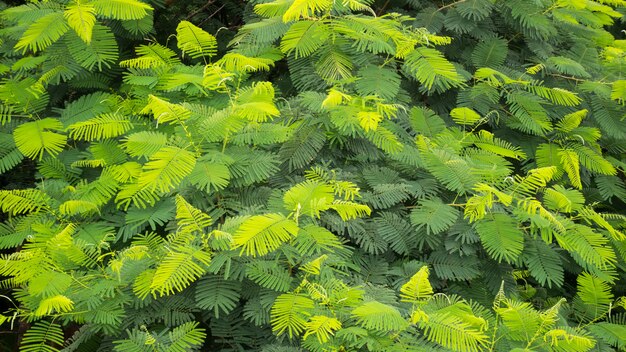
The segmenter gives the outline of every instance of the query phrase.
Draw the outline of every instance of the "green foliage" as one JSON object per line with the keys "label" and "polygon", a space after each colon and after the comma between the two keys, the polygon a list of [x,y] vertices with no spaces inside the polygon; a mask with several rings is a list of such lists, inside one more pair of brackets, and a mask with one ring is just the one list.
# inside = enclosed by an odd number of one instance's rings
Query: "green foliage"
{"label": "green foliage", "polygon": [[422,0],[372,1],[293,0],[215,3],[125,0],[47,0],[11,6],[1,2],[0,131],[0,221],[0,295],[12,303],[0,315],[3,329],[18,327],[23,351],[192,351],[197,350],[330,351],[620,351],[625,344],[626,170],[624,114],[626,46],[618,29],[626,11],[625,1],[507,1],[469,0],[445,3]]}

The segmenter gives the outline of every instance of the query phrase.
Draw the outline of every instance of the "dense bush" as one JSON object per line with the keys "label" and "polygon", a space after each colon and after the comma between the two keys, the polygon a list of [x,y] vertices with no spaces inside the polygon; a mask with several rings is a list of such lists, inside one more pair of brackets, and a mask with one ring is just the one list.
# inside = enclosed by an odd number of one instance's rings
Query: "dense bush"
{"label": "dense bush", "polygon": [[626,186],[623,179],[626,160],[626,41],[622,29],[626,0],[464,0],[448,3],[420,0],[369,1],[291,0],[231,2],[108,0],[48,0],[8,6],[1,12],[0,173],[6,184],[0,192],[0,250],[0,284],[7,307],[0,317],[3,331],[15,333],[21,351],[177,351],[201,350],[328,351],[614,351],[626,348]]}

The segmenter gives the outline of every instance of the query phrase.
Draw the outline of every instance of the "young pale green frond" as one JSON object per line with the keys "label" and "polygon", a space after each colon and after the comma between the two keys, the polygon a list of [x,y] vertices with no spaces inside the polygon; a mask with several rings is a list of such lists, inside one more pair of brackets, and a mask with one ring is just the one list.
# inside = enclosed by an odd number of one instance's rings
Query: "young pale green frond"
{"label": "young pale green frond", "polygon": [[[294,0],[284,13],[282,17],[284,23],[298,20],[302,17],[307,18],[313,17],[318,12],[328,11],[333,4],[332,0]],[[280,4],[280,0],[278,1]]]}
{"label": "young pale green frond", "polygon": [[480,148],[499,155],[506,157],[517,159],[526,159],[526,154],[517,147],[506,141],[495,137],[492,133],[485,130],[481,130],[478,134],[478,138],[473,143]]}
{"label": "young pale green frond", "polygon": [[558,327],[547,332],[544,336],[544,341],[549,343],[553,351],[564,352],[590,352],[596,344],[596,341],[590,336],[586,336],[585,332],[582,333],[576,329],[565,327]]}
{"label": "young pale green frond", "polygon": [[328,207],[334,210],[341,216],[342,220],[346,221],[370,215],[372,210],[369,206],[363,204],[359,204],[354,202],[341,200],[336,200]]}
{"label": "young pale green frond", "polygon": [[313,300],[302,295],[293,293],[286,293],[277,297],[271,309],[271,321],[272,329],[277,335],[281,335],[287,331],[290,338],[298,335],[306,329],[308,317],[312,316],[312,311],[315,305]]}
{"label": "young pale green frond", "polygon": [[60,351],[55,347],[51,346],[51,344],[59,346],[62,346],[64,342],[63,330],[59,324],[50,322],[45,320],[42,320],[37,322],[25,333],[20,346],[20,351],[29,352],[55,352]]}
{"label": "young pale green frond", "polygon": [[572,131],[578,127],[584,118],[588,115],[589,111],[587,109],[583,109],[573,113],[565,115],[556,125],[557,129],[560,131],[567,133]]}
{"label": "young pale green frond", "polygon": [[482,117],[472,109],[465,107],[459,107],[451,110],[450,115],[456,123],[464,125],[472,125],[482,120]]}
{"label": "young pale green frond", "polygon": [[303,339],[306,339],[308,336],[313,335],[317,338],[320,343],[325,343],[329,340],[329,336],[334,334],[335,331],[341,329],[342,325],[340,321],[335,318],[321,315],[317,315],[310,318],[306,325],[306,330]]}
{"label": "young pale green frond", "polygon": [[136,0],[94,0],[90,3],[94,6],[97,14],[106,17],[119,20],[135,20],[140,19],[148,15],[149,12],[152,11],[152,7],[146,3]]}
{"label": "young pale green frond", "polygon": [[210,216],[204,213],[190,204],[181,196],[177,195],[175,200],[176,206],[176,219],[178,223],[179,231],[186,233],[196,233],[203,234],[212,223],[212,220]]}
{"label": "young pale green frond", "polygon": [[580,191],[572,189],[567,189],[560,185],[556,185],[544,191],[544,202],[548,208],[555,210],[569,213],[581,209],[585,202],[585,199],[583,195]]}
{"label": "young pale green frond", "polygon": [[74,306],[74,302],[69,298],[63,295],[58,295],[41,300],[38,307],[33,314],[38,317],[47,315],[51,315],[55,313],[59,313],[70,312]]}
{"label": "young pale green frond", "polygon": [[234,110],[234,114],[241,116],[254,122],[264,122],[279,115],[280,111],[276,107],[273,101],[274,99],[274,90],[273,85],[269,82],[257,82],[252,87],[242,89],[235,101]]}
{"label": "young pale green frond", "polygon": [[294,186],[286,192],[283,198],[285,206],[288,210],[299,215],[301,214],[319,218],[321,212],[329,209],[334,200],[334,190],[330,185],[324,184],[314,181],[306,181]]}
{"label": "young pale green frond", "polygon": [[526,177],[516,176],[516,182],[510,188],[514,195],[516,193],[526,196],[532,197],[540,188],[544,187],[556,176],[557,168],[553,166],[547,166],[529,170]]}
{"label": "young pale green frond", "polygon": [[282,16],[288,8],[292,5],[293,1],[291,0],[275,0],[275,1],[262,4],[256,4],[254,8],[255,13],[261,16],[266,17],[273,17]]}
{"label": "young pale green frond", "polygon": [[58,131],[62,129],[64,125],[58,120],[51,117],[24,123],[15,129],[13,134],[16,146],[24,155],[32,159],[41,159],[45,153],[55,156],[63,150],[67,139],[65,135],[49,131]]}
{"label": "young pale green frond", "polygon": [[239,53],[229,52],[222,57],[216,64],[229,72],[245,72],[268,71],[270,70],[270,66],[273,66],[275,60],[259,57],[249,57]]}
{"label": "young pale green frond", "polygon": [[147,45],[142,45],[136,48],[136,56],[137,57],[120,62],[120,67],[126,67],[142,69],[156,68],[164,66],[170,66],[178,63],[181,61],[177,58],[177,54],[172,50],[162,45],[156,43],[152,43]]}
{"label": "young pale green frond", "polygon": [[134,157],[149,157],[167,145],[167,135],[159,132],[147,131],[142,131],[127,135],[121,145],[128,154]]}
{"label": "young pale green frond", "polygon": [[158,292],[160,296],[169,295],[181,291],[197,280],[200,276],[206,272],[206,266],[208,266],[211,260],[211,255],[202,248],[188,247],[179,246],[170,250],[160,262],[155,272],[150,285],[150,292],[154,295]]}
{"label": "young pale green frond", "polygon": [[287,241],[293,238],[299,231],[298,225],[294,221],[287,218],[281,214],[266,214],[251,217],[241,224],[233,236],[233,248],[241,248],[241,253],[251,256],[262,256],[275,250]]}
{"label": "young pale green frond", "polygon": [[15,46],[15,49],[25,51],[30,50],[36,53],[46,48],[63,36],[69,29],[62,12],[54,12],[40,18],[28,27]]}
{"label": "young pale green frond", "polygon": [[331,32],[327,24],[321,21],[299,21],[292,25],[282,38],[280,48],[284,53],[289,55],[293,52],[296,59],[300,57],[306,57],[311,55],[322,46],[329,37]]}
{"label": "young pale green frond", "polygon": [[439,344],[454,351],[463,352],[474,352],[483,351],[488,341],[488,335],[479,328],[465,321],[456,314],[444,311],[427,314],[427,319],[423,319],[419,326],[424,329],[424,333],[427,339],[431,341]]}
{"label": "young pale green frond", "polygon": [[69,200],[59,205],[59,210],[62,215],[75,215],[82,214],[86,215],[100,212],[99,211],[99,206],[95,203],[87,201],[81,200]]}
{"label": "young pale green frond", "polygon": [[70,138],[89,141],[101,140],[103,139],[116,137],[124,134],[133,128],[133,124],[129,118],[118,113],[109,113],[107,114],[103,114],[85,121],[83,121],[73,124],[68,127],[70,131]]}
{"label": "young pale green frond", "polygon": [[529,303],[523,302],[518,302],[510,300],[505,300],[496,311],[500,316],[505,327],[509,330],[508,334],[508,338],[514,341],[522,341],[529,342],[541,327],[541,316]]}
{"label": "young pale green frond", "polygon": [[148,103],[142,111],[143,114],[152,113],[155,119],[159,123],[181,122],[187,119],[191,116],[191,111],[179,104],[174,104],[150,94],[148,98]]}
{"label": "young pale green frond", "polygon": [[566,106],[576,106],[580,104],[582,100],[577,94],[562,88],[550,88],[539,85],[527,85],[526,88],[530,92],[548,100],[555,104]]}
{"label": "young pale green frond", "polygon": [[586,313],[590,319],[594,319],[603,315],[610,310],[614,297],[611,291],[611,286],[605,281],[586,272],[578,276],[577,281],[577,296],[582,302],[584,306],[584,313]]}
{"label": "young pale green frond", "polygon": [[582,189],[582,186],[580,172],[580,164],[578,154],[572,150],[566,149],[562,149],[557,152],[560,159],[561,164],[563,168],[567,174],[572,185],[573,186],[579,189]]}
{"label": "young pale green frond", "polygon": [[172,146],[167,146],[162,148],[151,156],[149,161],[144,165],[143,172],[139,178],[138,183],[139,187],[149,189],[152,191],[166,192],[176,185],[179,184],[184,177],[191,173],[196,163],[196,159],[193,153],[184,149]]}
{"label": "young pale green frond", "polygon": [[407,328],[409,324],[396,308],[392,306],[375,301],[371,301],[363,304],[355,308],[351,313],[353,317],[357,319],[358,323],[365,328],[382,332],[401,331]]}
{"label": "young pale green frond", "polygon": [[606,237],[587,226],[576,224],[563,231],[555,233],[555,237],[559,245],[564,249],[573,253],[584,262],[600,270],[611,270],[615,265],[617,259],[614,251],[612,247],[608,246],[609,241]]}
{"label": "young pale green frond", "polygon": [[433,289],[428,279],[429,277],[429,270],[427,266],[423,266],[418,272],[411,277],[411,279],[400,288],[400,296],[402,301],[411,302],[418,302],[426,300],[433,296]]}
{"label": "young pale green frond", "polygon": [[626,80],[618,80],[614,82],[613,82],[611,94],[611,99],[615,100],[621,104],[622,105],[626,104]]}
{"label": "young pale green frond", "polygon": [[183,51],[183,55],[188,55],[192,58],[196,59],[201,57],[205,59],[213,57],[217,52],[217,42],[215,37],[198,27],[187,21],[181,21],[178,25],[176,30],[177,34],[177,42],[178,48]]}
{"label": "young pale green frond", "polygon": [[76,0],[66,7],[64,14],[68,24],[85,43],[89,44],[92,39],[92,31],[96,21],[95,12],[95,7],[88,2],[85,2],[81,0]]}
{"label": "young pale green frond", "polygon": [[36,189],[26,189],[24,190],[0,190],[0,208],[3,212],[15,215],[34,212],[38,212],[42,208],[48,205],[50,199],[48,195],[41,191]]}

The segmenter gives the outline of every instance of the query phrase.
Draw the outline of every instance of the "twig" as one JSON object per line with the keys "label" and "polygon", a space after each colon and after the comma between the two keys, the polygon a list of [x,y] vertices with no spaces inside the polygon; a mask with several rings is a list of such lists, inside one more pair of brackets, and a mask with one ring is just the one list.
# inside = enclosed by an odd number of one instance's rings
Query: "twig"
{"label": "twig", "polygon": [[376,16],[380,16],[387,7],[389,4],[391,0],[387,0],[380,9],[376,15]]}
{"label": "twig", "polygon": [[194,16],[208,8],[209,6],[213,4],[214,0],[209,0],[206,4],[201,7],[187,16],[186,19],[187,20],[188,20]]}
{"label": "twig", "polygon": [[468,1],[466,0],[460,0],[458,1],[457,1],[447,5],[445,5],[438,9],[437,12],[441,11],[445,9],[456,5]]}
{"label": "twig", "polygon": [[217,13],[226,5],[224,4],[221,6],[215,11],[205,19],[203,21],[198,24],[198,26],[200,26],[207,21],[217,14]]}

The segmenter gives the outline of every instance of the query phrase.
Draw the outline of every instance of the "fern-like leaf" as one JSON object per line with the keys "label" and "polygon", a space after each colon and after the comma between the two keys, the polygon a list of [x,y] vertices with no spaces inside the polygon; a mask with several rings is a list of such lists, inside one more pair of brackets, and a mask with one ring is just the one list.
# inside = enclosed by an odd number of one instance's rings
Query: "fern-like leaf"
{"label": "fern-like leaf", "polygon": [[126,117],[117,113],[110,113],[101,115],[88,120],[76,123],[69,126],[70,133],[70,137],[76,139],[80,139],[89,141],[100,140],[119,136],[124,134],[130,130],[133,126],[132,122]]}
{"label": "fern-like leaf", "polygon": [[25,52],[28,50],[35,52],[41,51],[55,42],[65,34],[70,28],[65,20],[64,20],[62,12],[54,12],[40,18],[29,26],[15,46],[15,49],[21,50]]}
{"label": "fern-like leaf", "polygon": [[90,3],[94,6],[97,14],[106,17],[121,20],[131,20],[140,19],[148,15],[148,11],[152,11],[152,7],[147,4],[137,0],[95,0]]}
{"label": "fern-like leaf", "polygon": [[22,124],[14,130],[14,137],[17,148],[26,156],[33,159],[41,159],[45,153],[55,156],[62,151],[67,139],[65,135],[53,132],[61,130],[63,126],[59,120],[51,118],[45,118],[43,119],[25,123]]}
{"label": "fern-like leaf", "polygon": [[205,267],[208,266],[211,260],[211,255],[201,248],[187,247],[183,247],[179,246],[169,251],[160,263],[155,272],[149,288],[154,295],[158,292],[160,296],[172,294],[181,291],[197,280],[206,271]]}
{"label": "fern-like leaf", "polygon": [[383,332],[396,331],[401,331],[408,327],[408,322],[404,319],[400,313],[395,307],[375,301],[371,301],[363,304],[357,307],[351,312],[352,316],[356,319],[359,324],[367,329],[375,330]]}
{"label": "fern-like leaf", "polygon": [[95,13],[95,9],[93,5],[87,2],[83,2],[82,0],[75,0],[73,3],[67,6],[64,15],[69,25],[84,42],[88,44],[92,41],[92,31],[96,20]]}
{"label": "fern-like leaf", "polygon": [[339,330],[342,326],[341,322],[335,318],[321,315],[318,315],[311,317],[306,326],[306,331],[302,339],[306,339],[308,336],[313,335],[317,338],[320,343],[326,343],[329,339],[329,335],[333,335],[335,331]]}
{"label": "fern-like leaf", "polygon": [[299,229],[296,223],[280,214],[266,214],[252,217],[243,222],[233,236],[233,248],[241,248],[241,253],[252,256],[261,256],[275,250],[298,233]]}
{"label": "fern-like leaf", "polygon": [[60,347],[64,342],[64,336],[60,325],[56,323],[52,323],[44,320],[35,323],[25,334],[21,342],[20,351],[29,352],[55,352],[60,351],[55,347],[53,347],[49,344],[55,344]]}
{"label": "fern-like leaf", "polygon": [[428,279],[429,275],[429,270],[427,266],[423,266],[418,272],[411,277],[411,279],[400,288],[400,296],[402,301],[413,302],[417,302],[426,300],[433,295],[433,289]]}
{"label": "fern-like leaf", "polygon": [[176,30],[177,32],[177,41],[178,48],[182,50],[183,55],[188,55],[192,58],[210,58],[217,53],[217,42],[215,37],[198,27],[187,21],[181,21],[178,25]]}
{"label": "fern-like leaf", "polygon": [[181,196],[177,195],[175,200],[176,206],[176,218],[179,227],[179,231],[185,233],[196,233],[203,234],[212,223],[211,217],[200,210],[194,207],[190,204]]}
{"label": "fern-like leaf", "polygon": [[498,261],[514,262],[521,253],[524,247],[524,233],[518,228],[515,220],[506,214],[500,213],[496,213],[491,216],[478,221],[475,225],[476,230],[479,235],[484,247],[491,256]]}
{"label": "fern-like leaf", "polygon": [[290,338],[299,334],[306,329],[306,324],[308,319],[312,314],[312,310],[314,307],[314,301],[302,295],[293,293],[286,293],[277,297],[271,309],[271,319],[272,329],[278,336],[287,332]]}

